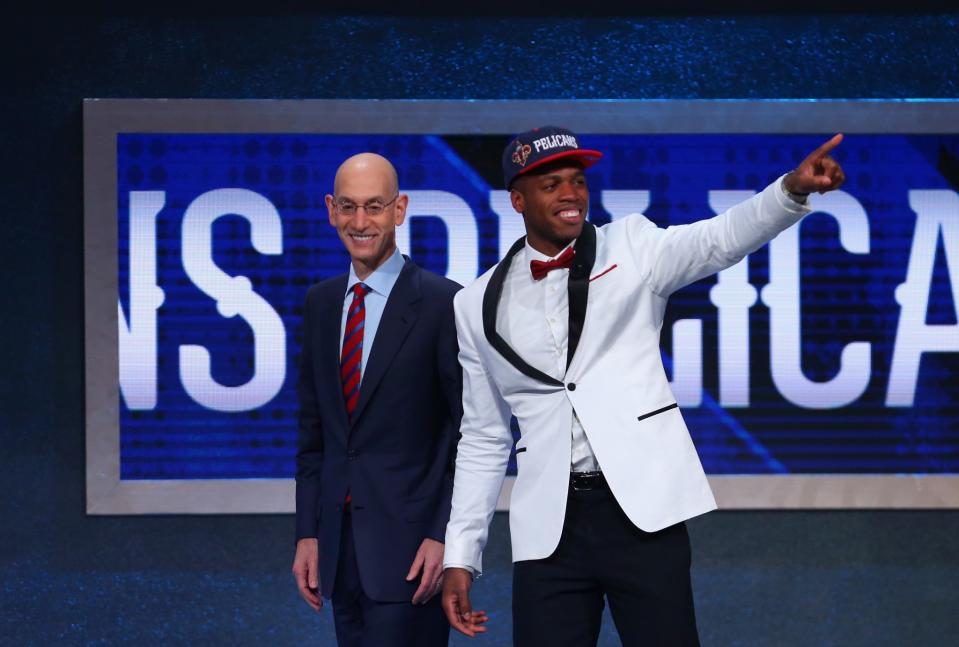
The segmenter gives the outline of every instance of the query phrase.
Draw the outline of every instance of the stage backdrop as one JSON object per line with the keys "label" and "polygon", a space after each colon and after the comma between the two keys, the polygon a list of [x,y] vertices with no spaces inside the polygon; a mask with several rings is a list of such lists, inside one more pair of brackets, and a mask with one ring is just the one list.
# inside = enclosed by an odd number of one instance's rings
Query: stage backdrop
{"label": "stage backdrop", "polygon": [[[792,167],[835,131],[848,134],[836,154],[849,176],[842,190],[812,198],[815,212],[741,263],[673,294],[663,327],[662,353],[672,386],[722,507],[946,507],[959,505],[959,192],[959,104],[945,102],[540,102],[146,101],[91,100],[85,103],[87,418],[88,513],[291,512],[296,430],[296,391],[304,293],[311,283],[346,271],[349,260],[328,220],[324,201],[339,162],[360,151],[375,151],[394,161],[410,205],[397,245],[420,265],[466,285],[497,262],[524,229],[502,185],[499,157],[511,134],[544,123],[568,126],[606,157],[589,172],[591,222],[601,225],[640,211],[664,228],[709,217],[752,195]],[[508,507],[509,479],[499,506]]]}

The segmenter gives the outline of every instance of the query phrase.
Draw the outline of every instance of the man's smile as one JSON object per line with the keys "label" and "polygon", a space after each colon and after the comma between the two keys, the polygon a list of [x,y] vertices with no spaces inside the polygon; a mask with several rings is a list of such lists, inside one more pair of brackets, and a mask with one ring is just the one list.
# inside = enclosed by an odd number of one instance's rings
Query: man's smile
{"label": "man's smile", "polygon": [[556,212],[555,214],[562,219],[567,220],[574,221],[580,219],[582,216],[583,210],[579,208],[566,208]]}

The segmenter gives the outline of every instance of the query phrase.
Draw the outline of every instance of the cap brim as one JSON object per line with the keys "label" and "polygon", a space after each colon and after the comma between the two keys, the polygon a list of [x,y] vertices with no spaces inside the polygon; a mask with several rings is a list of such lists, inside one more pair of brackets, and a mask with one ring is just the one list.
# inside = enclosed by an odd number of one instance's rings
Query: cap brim
{"label": "cap brim", "polygon": [[584,168],[588,168],[595,164],[603,157],[603,153],[595,150],[585,149],[578,149],[559,152],[539,160],[533,164],[520,170],[514,177],[514,179],[535,169],[560,159],[573,159],[581,163]]}

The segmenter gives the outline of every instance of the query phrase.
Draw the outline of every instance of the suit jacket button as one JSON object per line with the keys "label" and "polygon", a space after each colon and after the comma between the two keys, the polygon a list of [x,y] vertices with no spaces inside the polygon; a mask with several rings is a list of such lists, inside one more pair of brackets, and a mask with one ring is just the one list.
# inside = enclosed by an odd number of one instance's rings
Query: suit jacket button
{"label": "suit jacket button", "polygon": [[569,391],[575,391],[576,389],[576,384],[571,382],[572,383],[567,384],[567,387]]}
{"label": "suit jacket button", "polygon": [[349,460],[354,460],[358,457],[358,453],[354,450],[349,450],[347,454]]}

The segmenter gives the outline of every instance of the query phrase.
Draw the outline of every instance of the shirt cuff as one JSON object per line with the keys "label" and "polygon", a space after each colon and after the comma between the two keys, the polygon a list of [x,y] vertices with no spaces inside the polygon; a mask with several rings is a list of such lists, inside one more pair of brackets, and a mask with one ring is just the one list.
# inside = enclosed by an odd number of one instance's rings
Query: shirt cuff
{"label": "shirt cuff", "polygon": [[780,180],[780,189],[785,196],[794,202],[801,205],[808,205],[808,198],[809,194],[799,194],[789,191],[785,184],[786,173]]}
{"label": "shirt cuff", "polygon": [[470,573],[472,579],[474,580],[481,575],[477,573],[475,569],[468,565],[456,564],[451,563],[449,564],[444,564],[444,570],[451,568],[459,568],[465,570]]}

